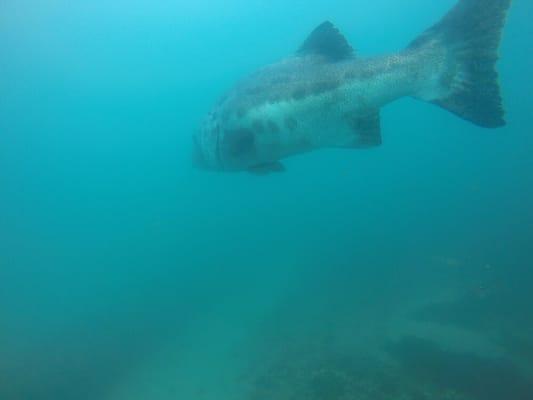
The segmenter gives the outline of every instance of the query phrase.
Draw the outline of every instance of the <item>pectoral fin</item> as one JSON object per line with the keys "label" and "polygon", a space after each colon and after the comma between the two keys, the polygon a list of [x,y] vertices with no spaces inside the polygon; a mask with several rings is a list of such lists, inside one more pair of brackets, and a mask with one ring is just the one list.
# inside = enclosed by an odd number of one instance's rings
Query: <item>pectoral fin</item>
{"label": "pectoral fin", "polygon": [[248,171],[252,174],[261,176],[262,175],[267,175],[273,173],[281,173],[286,171],[286,170],[284,166],[281,162],[277,161],[278,162],[266,163],[257,165],[249,168]]}

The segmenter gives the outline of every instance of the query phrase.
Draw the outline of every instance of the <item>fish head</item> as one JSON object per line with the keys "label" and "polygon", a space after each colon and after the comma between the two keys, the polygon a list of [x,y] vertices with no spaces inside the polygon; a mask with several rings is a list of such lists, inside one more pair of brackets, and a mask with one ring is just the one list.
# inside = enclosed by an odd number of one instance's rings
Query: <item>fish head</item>
{"label": "fish head", "polygon": [[193,162],[195,166],[201,169],[211,170],[238,171],[246,170],[259,163],[256,140],[256,135],[253,128],[244,120],[234,116],[234,112],[223,107],[218,106],[206,116],[199,129],[195,134],[193,138],[194,145],[193,156]]}

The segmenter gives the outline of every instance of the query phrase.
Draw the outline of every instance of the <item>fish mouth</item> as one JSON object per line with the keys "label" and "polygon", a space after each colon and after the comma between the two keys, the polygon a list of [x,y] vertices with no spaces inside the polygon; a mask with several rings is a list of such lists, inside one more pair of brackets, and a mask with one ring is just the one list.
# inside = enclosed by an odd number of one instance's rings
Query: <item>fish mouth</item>
{"label": "fish mouth", "polygon": [[202,170],[207,170],[211,171],[224,169],[222,167],[219,151],[219,137],[217,133],[216,138],[207,138],[213,140],[206,140],[206,138],[200,135],[193,135],[192,154],[192,163],[193,167]]}

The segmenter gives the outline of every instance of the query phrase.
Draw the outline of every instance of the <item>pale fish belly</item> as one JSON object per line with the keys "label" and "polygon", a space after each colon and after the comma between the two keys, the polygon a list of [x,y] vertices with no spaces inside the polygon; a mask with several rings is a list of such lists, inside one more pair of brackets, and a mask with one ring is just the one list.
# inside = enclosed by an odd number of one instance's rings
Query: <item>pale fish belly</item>
{"label": "pale fish belly", "polygon": [[235,127],[244,128],[254,134],[255,162],[261,164],[279,160],[292,155],[326,147],[356,147],[354,137],[357,133],[354,129],[353,120],[373,113],[378,115],[381,107],[403,96],[415,96],[433,80],[433,76],[440,73],[437,63],[425,63],[420,54],[410,53],[399,53],[395,55],[355,62],[353,68],[355,79],[348,79],[334,89],[297,99],[291,98],[273,102],[265,102],[248,110],[245,116],[234,121]]}
{"label": "pale fish belly", "polygon": [[249,111],[244,123],[255,132],[255,141],[258,158],[262,162],[277,160],[291,155],[305,152],[322,147],[335,147],[342,146],[353,134],[346,117],[357,113],[359,109],[346,87],[298,100],[286,100],[274,103],[264,104]]}

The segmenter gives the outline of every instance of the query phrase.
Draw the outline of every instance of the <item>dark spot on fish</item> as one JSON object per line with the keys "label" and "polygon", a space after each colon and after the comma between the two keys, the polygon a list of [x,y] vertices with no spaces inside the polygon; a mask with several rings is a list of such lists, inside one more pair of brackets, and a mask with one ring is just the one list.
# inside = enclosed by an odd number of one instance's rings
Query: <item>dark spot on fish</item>
{"label": "dark spot on fish", "polygon": [[269,130],[275,133],[279,133],[280,130],[278,126],[274,121],[270,120],[268,120],[268,126]]}
{"label": "dark spot on fish", "polygon": [[297,128],[298,124],[297,120],[295,118],[291,117],[286,117],[285,121],[285,125],[290,131],[294,131]]}
{"label": "dark spot on fish", "polygon": [[246,114],[246,109],[242,107],[241,107],[237,109],[237,115],[239,118],[243,118]]}
{"label": "dark spot on fish", "polygon": [[229,119],[230,115],[231,114],[226,111],[222,112],[221,113],[220,120],[223,122],[227,122]]}
{"label": "dark spot on fish", "polygon": [[273,85],[280,84],[286,84],[290,82],[289,78],[284,76],[280,76],[280,77],[273,78],[271,82]]}
{"label": "dark spot on fish", "polygon": [[272,104],[275,103],[279,102],[282,98],[281,95],[277,94],[273,94],[268,100],[268,102]]}
{"label": "dark spot on fish", "polygon": [[322,94],[322,93],[333,90],[339,87],[339,83],[335,81],[324,81],[322,82],[318,82],[312,85],[311,90],[314,95]]}
{"label": "dark spot on fish", "polygon": [[300,140],[300,147],[303,148],[312,148],[313,146],[312,142],[307,138],[306,139],[305,137]]}
{"label": "dark spot on fish", "polygon": [[259,94],[264,90],[260,87],[253,87],[246,90],[246,94],[251,95],[255,95]]}
{"label": "dark spot on fish", "polygon": [[368,69],[360,71],[359,75],[361,79],[369,79],[373,77],[374,75],[374,71],[370,69]]}
{"label": "dark spot on fish", "polygon": [[255,138],[252,131],[249,129],[242,128],[244,129],[230,130],[226,130],[224,137],[224,146],[227,150],[230,156],[237,158],[249,154],[253,150],[255,142]]}
{"label": "dark spot on fish", "polygon": [[351,71],[349,71],[345,73],[344,77],[348,80],[352,80],[356,78],[356,76],[355,72]]}
{"label": "dark spot on fish", "polygon": [[262,121],[258,119],[255,119],[252,123],[252,129],[256,132],[260,134],[264,132],[264,126]]}
{"label": "dark spot on fish", "polygon": [[300,88],[295,90],[294,90],[292,94],[292,98],[295,100],[300,100],[306,96],[306,91],[304,88]]}

